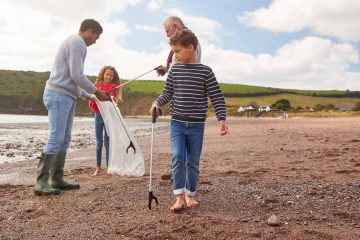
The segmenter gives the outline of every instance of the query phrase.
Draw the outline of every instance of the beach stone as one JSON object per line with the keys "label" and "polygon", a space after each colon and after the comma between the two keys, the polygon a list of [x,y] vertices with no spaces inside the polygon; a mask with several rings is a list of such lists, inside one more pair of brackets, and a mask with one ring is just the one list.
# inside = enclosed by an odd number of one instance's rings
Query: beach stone
{"label": "beach stone", "polygon": [[242,223],[249,223],[250,221],[250,219],[243,219],[239,221]]}
{"label": "beach stone", "polygon": [[160,186],[171,186],[171,181],[163,180],[162,179],[159,183]]}
{"label": "beach stone", "polygon": [[210,180],[206,179],[201,179],[199,182],[199,184],[210,185],[212,185],[212,182]]}
{"label": "beach stone", "polygon": [[279,226],[280,224],[280,219],[274,214],[270,216],[267,221],[267,224],[271,226]]}
{"label": "beach stone", "polygon": [[172,178],[172,173],[165,173],[161,175],[161,179],[164,180],[171,180]]}
{"label": "beach stone", "polygon": [[14,157],[14,152],[10,152],[12,153],[9,153],[5,156],[10,157]]}

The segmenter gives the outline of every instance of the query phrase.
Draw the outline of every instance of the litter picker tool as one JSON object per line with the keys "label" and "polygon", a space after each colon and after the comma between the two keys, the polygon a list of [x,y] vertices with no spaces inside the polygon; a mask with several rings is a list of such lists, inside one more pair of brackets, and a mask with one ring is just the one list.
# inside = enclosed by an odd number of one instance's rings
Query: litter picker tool
{"label": "litter picker tool", "polygon": [[152,202],[153,199],[158,206],[158,200],[156,196],[154,196],[152,186],[152,170],[153,156],[153,152],[154,134],[155,124],[157,116],[158,116],[162,115],[160,107],[158,110],[159,111],[158,113],[156,108],[154,108],[152,112],[152,126],[151,141],[151,145],[150,160],[149,179],[149,195],[148,204],[149,210],[151,210],[151,206]]}
{"label": "litter picker tool", "polygon": [[[113,92],[117,89],[133,81],[138,79],[143,76],[149,73],[162,67],[161,65],[148,71],[132,79],[125,82],[126,83],[121,84],[118,86],[114,88],[107,92],[111,93],[109,92]],[[165,74],[163,73],[164,74],[159,74],[162,76]]]}
{"label": "litter picker tool", "polygon": [[122,119],[119,114],[118,110],[115,105],[113,100],[109,93],[107,93],[110,101],[112,104],[119,119],[127,135],[130,142],[129,145],[126,150],[126,153],[128,153],[128,151],[131,147],[134,151],[135,154],[136,152],[136,150],[134,145],[129,135],[128,131],[123,122]]}

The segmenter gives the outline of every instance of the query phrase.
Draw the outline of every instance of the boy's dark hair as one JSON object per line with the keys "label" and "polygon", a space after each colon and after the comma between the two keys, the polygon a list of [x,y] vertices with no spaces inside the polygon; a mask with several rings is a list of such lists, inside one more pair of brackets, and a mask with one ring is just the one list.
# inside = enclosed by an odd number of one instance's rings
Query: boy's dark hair
{"label": "boy's dark hair", "polygon": [[85,19],[81,24],[79,31],[82,32],[84,32],[88,30],[88,29],[92,29],[94,33],[99,34],[101,34],[103,32],[103,28],[102,27],[96,20],[92,19]]}
{"label": "boy's dark hair", "polygon": [[170,39],[169,44],[172,45],[179,44],[182,46],[186,47],[190,45],[190,44],[193,45],[195,50],[196,50],[198,44],[198,40],[194,33],[189,30],[190,29],[185,28],[177,33],[176,35],[171,38]]}

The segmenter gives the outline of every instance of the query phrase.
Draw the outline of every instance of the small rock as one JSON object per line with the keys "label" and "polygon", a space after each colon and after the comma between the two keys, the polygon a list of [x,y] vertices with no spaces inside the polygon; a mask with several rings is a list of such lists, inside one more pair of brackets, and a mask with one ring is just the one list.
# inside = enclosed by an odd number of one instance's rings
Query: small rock
{"label": "small rock", "polygon": [[203,184],[212,185],[212,182],[209,180],[201,180],[200,179],[199,184]]}
{"label": "small rock", "polygon": [[172,174],[170,173],[166,173],[161,175],[161,179],[166,180],[171,180],[172,178]]}
{"label": "small rock", "polygon": [[280,224],[280,219],[274,214],[270,216],[267,221],[267,224],[271,226],[279,226]]}
{"label": "small rock", "polygon": [[26,213],[29,213],[35,210],[31,208],[28,208],[26,209],[25,210]]}
{"label": "small rock", "polygon": [[170,186],[171,184],[171,182],[166,180],[161,180],[159,183],[160,186]]}
{"label": "small rock", "polygon": [[250,222],[250,219],[243,219],[239,221],[242,223],[246,223]]}
{"label": "small rock", "polygon": [[18,214],[13,214],[15,215],[11,215],[7,220],[8,221],[19,219],[23,218],[22,217],[22,215]]}

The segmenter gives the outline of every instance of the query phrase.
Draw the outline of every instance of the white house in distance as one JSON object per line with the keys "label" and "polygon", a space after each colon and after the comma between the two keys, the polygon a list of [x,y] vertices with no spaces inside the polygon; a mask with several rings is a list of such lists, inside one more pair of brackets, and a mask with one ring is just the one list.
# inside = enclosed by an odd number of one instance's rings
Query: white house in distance
{"label": "white house in distance", "polygon": [[253,111],[257,111],[261,112],[265,111],[266,112],[273,111],[277,111],[277,109],[273,107],[267,106],[260,106],[259,108],[255,108],[251,106],[245,107],[240,106],[237,111],[238,112]]}
{"label": "white house in distance", "polygon": [[244,107],[240,106],[237,111],[240,112],[249,111],[253,111],[258,109],[251,107],[253,106]]}
{"label": "white house in distance", "polygon": [[259,112],[267,111],[265,112],[274,111],[278,111],[278,109],[274,107],[270,106],[260,106],[258,109]]}
{"label": "white house in distance", "polygon": [[268,112],[272,110],[271,109],[269,106],[260,106],[258,109],[259,112],[263,112],[264,111]]}

